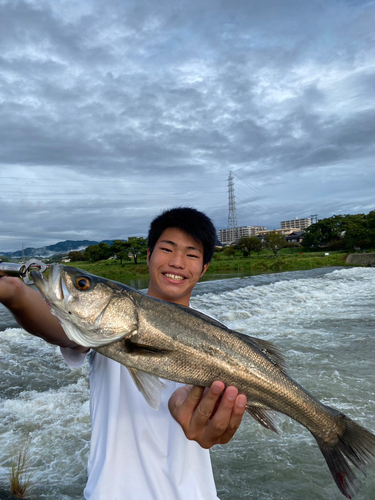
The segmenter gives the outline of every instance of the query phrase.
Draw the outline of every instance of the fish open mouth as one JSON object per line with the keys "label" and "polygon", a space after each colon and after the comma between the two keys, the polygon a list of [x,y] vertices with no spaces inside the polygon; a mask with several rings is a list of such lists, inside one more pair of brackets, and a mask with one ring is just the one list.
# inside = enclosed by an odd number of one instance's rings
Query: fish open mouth
{"label": "fish open mouth", "polygon": [[50,273],[48,285],[50,289],[50,290],[58,301],[62,301],[64,298],[64,288],[65,283],[63,281],[62,276],[60,270],[60,266],[53,266],[52,268],[52,272]]}
{"label": "fish open mouth", "polygon": [[31,270],[30,275],[35,285],[38,289],[43,295],[46,290],[46,286],[48,282],[40,271],[36,270]]}
{"label": "fish open mouth", "polygon": [[66,286],[62,278],[59,265],[55,266],[51,266],[49,270],[49,277],[45,278],[41,272],[35,270],[31,271],[31,276],[33,280],[35,285],[38,289],[50,307],[53,307],[56,303],[61,301],[66,298],[67,292]]}

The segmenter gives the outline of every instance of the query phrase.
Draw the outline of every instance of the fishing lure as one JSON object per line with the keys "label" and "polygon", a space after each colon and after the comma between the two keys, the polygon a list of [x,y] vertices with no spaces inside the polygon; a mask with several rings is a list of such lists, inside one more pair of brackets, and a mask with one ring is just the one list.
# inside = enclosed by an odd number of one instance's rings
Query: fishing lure
{"label": "fishing lure", "polygon": [[37,270],[42,273],[47,269],[47,265],[43,262],[37,259],[29,259],[26,263],[22,263],[4,262],[0,258],[0,276],[12,276],[21,278],[25,284],[30,285],[34,282],[29,278],[29,274],[31,270]]}

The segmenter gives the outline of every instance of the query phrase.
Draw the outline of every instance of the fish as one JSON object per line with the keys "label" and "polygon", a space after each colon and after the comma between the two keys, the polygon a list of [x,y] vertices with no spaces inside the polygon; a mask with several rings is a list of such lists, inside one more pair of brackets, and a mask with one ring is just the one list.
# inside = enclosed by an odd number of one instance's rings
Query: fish
{"label": "fish", "polygon": [[148,296],[125,285],[70,266],[54,265],[50,267],[48,280],[38,270],[30,271],[35,285],[50,306],[52,314],[59,320],[67,336],[76,343],[88,347],[124,365],[129,371],[136,385],[153,409],[159,408],[161,393],[164,385],[160,378],[187,384],[209,387],[214,380],[221,380],[227,386],[234,386],[247,397],[247,412],[260,424],[271,431],[278,432],[272,412],[279,412],[293,419],[309,430],[315,439],[325,459],[337,487],[344,496],[351,500],[359,490],[361,483],[357,473],[365,475],[366,465],[375,461],[375,435],[339,411],[320,402],[287,374],[283,355],[277,347],[266,341],[230,329],[215,319],[189,307],[168,302]]}

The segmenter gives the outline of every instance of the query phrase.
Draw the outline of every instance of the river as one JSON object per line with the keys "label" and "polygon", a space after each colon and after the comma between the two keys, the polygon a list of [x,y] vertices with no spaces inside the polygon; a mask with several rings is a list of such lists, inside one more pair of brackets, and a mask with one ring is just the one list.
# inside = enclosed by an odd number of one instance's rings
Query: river
{"label": "river", "polygon": [[[292,377],[324,403],[339,409],[375,433],[375,268],[326,268],[315,270],[263,275],[202,282],[197,285],[191,305],[217,318],[231,328],[273,342],[281,348],[289,366],[288,371]],[[89,447],[90,429],[88,394],[88,367],[72,370],[65,365],[57,349],[21,330],[6,309],[0,305],[0,491],[9,490],[8,483],[10,456],[18,453],[22,446],[29,447],[30,471],[34,485],[32,492],[35,499],[80,500],[86,479],[86,466]],[[301,425],[281,415],[276,418],[280,431],[277,435],[264,429],[246,414],[240,429],[228,445],[214,447],[211,453],[218,494],[221,500],[338,500],[343,498],[333,481],[323,458],[313,438]],[[356,500],[372,500],[375,496],[375,467],[371,466]]]}

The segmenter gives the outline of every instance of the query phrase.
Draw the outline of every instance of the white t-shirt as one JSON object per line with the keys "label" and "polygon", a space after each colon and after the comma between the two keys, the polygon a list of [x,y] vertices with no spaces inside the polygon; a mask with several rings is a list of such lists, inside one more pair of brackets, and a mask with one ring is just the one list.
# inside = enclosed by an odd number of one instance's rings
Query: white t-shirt
{"label": "white t-shirt", "polygon": [[[88,481],[83,494],[86,500],[218,500],[214,482],[209,452],[193,441],[187,440],[180,426],[170,414],[167,403],[174,390],[182,384],[162,380],[167,386],[162,392],[160,408],[156,411],[151,408],[136,387],[127,370],[124,366],[91,350],[88,356],[90,367],[90,407],[92,430],[90,453],[88,464]],[[85,356],[70,349],[61,348],[62,354],[70,366],[81,366]]]}

